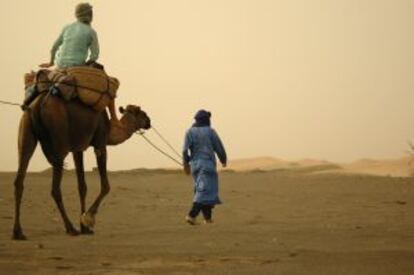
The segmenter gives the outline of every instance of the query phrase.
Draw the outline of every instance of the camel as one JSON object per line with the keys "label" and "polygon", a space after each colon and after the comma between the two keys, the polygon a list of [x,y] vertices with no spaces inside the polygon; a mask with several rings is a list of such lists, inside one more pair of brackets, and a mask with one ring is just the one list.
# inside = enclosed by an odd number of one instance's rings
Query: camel
{"label": "camel", "polygon": [[[106,112],[98,112],[76,100],[66,101],[49,93],[43,93],[32,102],[28,110],[23,113],[20,121],[18,139],[18,169],[14,183],[15,187],[15,217],[12,238],[16,240],[26,240],[20,221],[20,210],[24,186],[24,180],[30,160],[36,148],[38,141],[46,158],[53,168],[53,174],[51,194],[61,215],[67,234],[75,236],[81,234],[93,234],[93,227],[99,206],[104,198],[110,191],[106,165],[107,159],[106,145],[118,145],[130,138],[135,132],[141,129],[149,129],[151,126],[150,117],[136,105],[129,105],[125,108],[121,107],[119,109],[122,114],[121,124],[117,126],[111,123]],[[63,203],[60,185],[62,178],[64,159],[71,151],[75,165],[79,191],[81,215],[80,222],[80,232],[75,228],[68,217]],[[94,147],[101,183],[101,190],[96,199],[86,212],[85,201],[87,190],[84,173],[83,152],[90,146]]]}

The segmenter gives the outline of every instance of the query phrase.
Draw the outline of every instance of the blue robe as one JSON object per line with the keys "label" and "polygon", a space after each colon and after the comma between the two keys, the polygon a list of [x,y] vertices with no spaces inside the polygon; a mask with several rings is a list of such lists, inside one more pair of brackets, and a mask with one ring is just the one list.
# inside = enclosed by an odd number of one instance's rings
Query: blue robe
{"label": "blue robe", "polygon": [[194,186],[194,197],[193,201],[205,205],[213,205],[221,203],[219,196],[218,176],[216,168],[216,153],[221,163],[227,163],[227,158],[226,153],[223,145],[218,135],[215,130],[208,126],[202,127],[191,127],[187,132],[185,136],[185,141],[183,151],[183,158],[185,163],[190,163]]}

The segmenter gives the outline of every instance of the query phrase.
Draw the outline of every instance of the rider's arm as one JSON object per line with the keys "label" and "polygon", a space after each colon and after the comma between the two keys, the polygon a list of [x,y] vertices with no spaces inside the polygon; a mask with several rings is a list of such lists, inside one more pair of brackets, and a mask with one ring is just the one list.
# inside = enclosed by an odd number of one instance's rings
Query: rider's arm
{"label": "rider's arm", "polygon": [[54,43],[51,50],[50,64],[53,65],[54,63],[56,53],[60,46],[63,42],[63,35],[64,31],[62,31],[59,36]]}
{"label": "rider's arm", "polygon": [[94,31],[92,31],[92,38],[90,48],[90,54],[89,61],[96,61],[99,57],[100,48],[99,47],[99,43],[97,35],[98,34]]}

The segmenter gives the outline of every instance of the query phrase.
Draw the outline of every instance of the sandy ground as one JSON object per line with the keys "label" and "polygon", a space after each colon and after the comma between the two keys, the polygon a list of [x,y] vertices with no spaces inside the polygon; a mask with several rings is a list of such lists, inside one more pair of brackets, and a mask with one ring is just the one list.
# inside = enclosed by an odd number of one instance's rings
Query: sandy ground
{"label": "sandy ground", "polygon": [[[329,174],[323,175],[309,175],[304,171],[288,171],[221,173],[221,193],[224,204],[215,209],[215,224],[191,226],[186,224],[183,219],[191,203],[192,191],[190,178],[176,172],[152,171],[119,172],[110,174],[112,189],[98,213],[95,235],[74,237],[65,235],[60,217],[50,196],[50,175],[46,173],[28,175],[24,197],[22,223],[29,241],[14,241],[10,240],[13,214],[13,173],[0,173],[0,275],[25,274],[105,274],[116,275],[139,274],[359,274],[414,274],[414,179],[400,178]],[[69,172],[64,176],[63,191],[66,207],[71,218],[78,224],[79,214],[79,203],[74,174]],[[89,205],[99,189],[98,175],[92,172],[87,175],[89,188],[88,201]]]}

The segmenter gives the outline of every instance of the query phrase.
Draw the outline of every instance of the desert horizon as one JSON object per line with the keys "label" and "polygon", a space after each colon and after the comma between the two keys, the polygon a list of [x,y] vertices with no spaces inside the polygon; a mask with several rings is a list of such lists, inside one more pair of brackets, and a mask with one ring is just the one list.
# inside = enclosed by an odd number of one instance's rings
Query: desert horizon
{"label": "desert horizon", "polygon": [[[269,156],[250,158],[230,159],[226,168],[222,168],[219,162],[217,165],[219,171],[240,172],[248,172],[256,170],[260,170],[267,171],[289,169],[294,170],[299,170],[305,168],[314,168],[314,173],[334,173],[353,174],[401,177],[411,177],[414,172],[413,156],[408,155],[397,158],[380,159],[366,158],[362,158],[347,162],[336,162],[311,158],[303,158],[295,160],[287,160]],[[173,170],[182,171],[178,165],[172,166],[167,166],[160,167],[139,167],[127,169],[112,169],[108,168],[108,171],[115,172],[137,171],[141,170],[156,171]],[[29,170],[29,173],[39,173],[51,171],[51,167],[35,171]],[[75,169],[66,164],[65,171],[72,171]],[[96,167],[89,168],[84,171],[94,171]],[[12,173],[16,171],[0,171],[0,173]]]}

